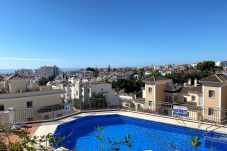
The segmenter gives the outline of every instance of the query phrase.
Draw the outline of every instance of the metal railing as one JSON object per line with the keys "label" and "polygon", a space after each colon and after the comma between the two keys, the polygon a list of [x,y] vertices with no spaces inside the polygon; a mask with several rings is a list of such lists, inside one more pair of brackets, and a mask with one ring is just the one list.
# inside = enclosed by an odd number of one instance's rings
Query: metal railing
{"label": "metal railing", "polygon": [[139,106],[128,107],[124,107],[124,109],[141,112],[154,114],[168,116],[172,117],[176,117],[174,113],[174,106],[177,106],[182,108],[186,108],[187,115],[185,116],[176,116],[178,117],[190,120],[197,121],[213,123],[222,124],[226,124],[227,122],[227,109],[211,108],[199,106],[192,106],[184,104],[175,103],[165,102],[154,102],[146,104],[146,102],[141,108],[140,104]]}
{"label": "metal railing", "polygon": [[172,117],[177,117],[173,114],[174,110],[174,106],[187,107],[187,116],[182,117],[182,118],[195,121],[210,122],[210,123],[227,124],[227,110],[225,109],[209,108],[205,107],[193,106],[183,104],[179,104],[166,102],[154,102],[146,104],[145,102],[144,106],[130,106],[126,107],[120,106],[109,106],[103,101],[91,101],[91,99],[89,104],[80,103],[77,107],[73,107],[73,103],[69,103],[61,104],[53,106],[47,106],[35,108],[18,109],[4,112],[0,112],[0,123],[21,123],[38,122],[42,122],[54,120],[63,117],[68,116],[77,112],[77,108],[82,111],[87,110],[116,109],[126,109],[131,111],[135,111],[154,114],[167,116]]}
{"label": "metal railing", "polygon": [[63,103],[65,104],[60,104],[52,106],[46,106],[35,108],[29,108],[17,109],[1,112],[0,113],[0,123],[16,123],[14,124],[20,123],[24,123],[38,121],[44,121],[53,120],[57,118],[71,114],[75,111],[73,107],[73,104],[69,103]]}

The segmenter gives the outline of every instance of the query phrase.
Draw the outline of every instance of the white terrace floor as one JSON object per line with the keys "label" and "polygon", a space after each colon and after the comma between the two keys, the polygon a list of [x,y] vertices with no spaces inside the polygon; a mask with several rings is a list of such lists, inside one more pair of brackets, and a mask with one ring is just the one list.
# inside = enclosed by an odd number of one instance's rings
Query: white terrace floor
{"label": "white terrace floor", "polygon": [[54,133],[58,125],[75,120],[79,118],[85,117],[88,116],[107,115],[116,114],[131,117],[152,121],[170,124],[192,128],[203,130],[213,131],[219,133],[227,134],[227,127],[222,126],[218,126],[207,124],[195,123],[197,122],[184,121],[172,118],[169,118],[161,116],[153,115],[149,114],[132,112],[122,111],[107,111],[103,112],[94,112],[80,113],[76,115],[57,121],[53,122],[45,123],[41,124],[41,125],[34,134],[34,136],[39,136],[46,135],[49,133]]}

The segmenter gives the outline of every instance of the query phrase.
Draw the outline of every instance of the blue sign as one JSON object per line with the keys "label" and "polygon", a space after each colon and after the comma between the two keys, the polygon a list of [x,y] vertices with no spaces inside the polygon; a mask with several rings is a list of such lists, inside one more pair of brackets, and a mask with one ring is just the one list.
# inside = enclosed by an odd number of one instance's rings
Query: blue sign
{"label": "blue sign", "polygon": [[188,118],[188,111],[187,107],[181,106],[173,106],[172,116],[173,115],[175,117]]}

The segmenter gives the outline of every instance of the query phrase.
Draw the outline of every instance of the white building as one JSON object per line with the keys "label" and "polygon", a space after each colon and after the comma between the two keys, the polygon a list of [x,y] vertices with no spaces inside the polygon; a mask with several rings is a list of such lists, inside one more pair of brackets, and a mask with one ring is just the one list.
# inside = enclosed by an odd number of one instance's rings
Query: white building
{"label": "white building", "polygon": [[104,94],[105,98],[106,96],[107,106],[118,106],[119,104],[119,99],[117,95],[113,89],[112,88],[112,84],[106,83],[98,83],[94,84],[91,84],[89,87],[89,97],[91,97],[93,93],[100,93]]}
{"label": "white building", "polygon": [[[65,102],[63,102],[61,95],[64,94],[62,90],[58,89],[54,90],[49,86],[39,87],[36,85],[30,82],[30,80],[26,77],[18,75],[12,75],[9,77],[5,79],[4,84],[5,93],[1,94],[0,97],[0,122],[2,115],[7,115],[7,113],[4,113],[9,111],[9,109],[14,109],[15,111],[14,120],[11,122],[23,122],[41,120],[45,120],[58,117],[63,115],[65,114],[64,105]],[[3,119],[3,121],[7,122],[7,119]]]}
{"label": "white building", "polygon": [[106,98],[107,104],[107,106],[118,106],[119,104],[119,99],[117,95],[113,89],[112,88],[112,84],[106,83],[91,83],[79,81],[77,82],[72,84],[71,89],[71,98],[74,99],[78,99],[84,102],[84,101],[88,101],[92,96],[93,93],[98,94],[98,93],[102,93]]}

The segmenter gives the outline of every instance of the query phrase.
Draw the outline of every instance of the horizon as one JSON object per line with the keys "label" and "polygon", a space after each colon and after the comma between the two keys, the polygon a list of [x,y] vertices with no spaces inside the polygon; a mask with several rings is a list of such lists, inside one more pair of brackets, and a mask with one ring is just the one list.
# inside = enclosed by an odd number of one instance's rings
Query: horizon
{"label": "horizon", "polygon": [[[76,67],[61,67],[57,65],[55,65],[60,68],[59,69],[68,70],[75,69],[73,70],[78,69],[85,69],[89,67],[94,68],[108,68],[110,66],[112,68],[142,68],[147,67],[158,66],[173,65],[177,66],[179,65],[192,64],[201,62],[210,61],[214,61],[215,63],[218,62],[223,62],[227,61],[227,60],[202,60],[198,61],[189,63],[173,64],[175,63],[165,64],[155,64],[136,66],[112,66],[109,64],[105,66],[100,67],[96,66],[92,66]],[[26,67],[18,68],[0,68],[0,70],[18,70],[22,69],[35,70],[41,68],[39,67],[50,66],[56,66],[53,64],[54,65],[43,65],[36,68],[24,68]]]}
{"label": "horizon", "polygon": [[227,1],[221,0],[217,2],[212,0],[188,1],[175,0],[171,1],[165,0],[158,1],[136,0],[111,0],[107,2],[104,0],[80,0],[76,1],[52,0],[43,1],[35,0],[31,1],[25,0],[20,1],[12,0],[0,2],[0,30],[1,34],[0,39],[0,69],[35,69],[45,65],[49,66],[56,65],[60,68],[78,68],[95,67],[102,68],[110,65],[115,68],[122,67],[141,67],[153,65],[180,64],[189,64],[206,60],[225,61],[227,54],[227,17]]}

